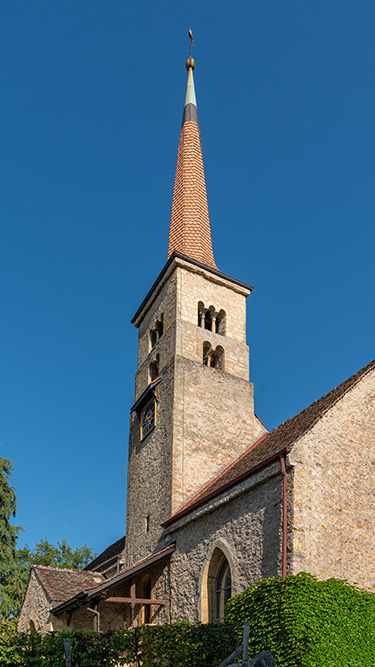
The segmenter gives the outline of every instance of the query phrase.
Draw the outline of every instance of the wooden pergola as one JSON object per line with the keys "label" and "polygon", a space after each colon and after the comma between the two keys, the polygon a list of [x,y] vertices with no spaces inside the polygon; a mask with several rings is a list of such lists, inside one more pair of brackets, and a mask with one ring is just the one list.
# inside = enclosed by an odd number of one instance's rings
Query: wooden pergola
{"label": "wooden pergola", "polygon": [[136,598],[136,585],[135,580],[133,580],[130,587],[130,597],[113,597],[115,596],[105,598],[104,602],[108,602],[122,604],[129,604],[133,610],[137,604],[146,605],[158,605],[160,606],[165,605],[165,600],[150,599],[144,598]]}

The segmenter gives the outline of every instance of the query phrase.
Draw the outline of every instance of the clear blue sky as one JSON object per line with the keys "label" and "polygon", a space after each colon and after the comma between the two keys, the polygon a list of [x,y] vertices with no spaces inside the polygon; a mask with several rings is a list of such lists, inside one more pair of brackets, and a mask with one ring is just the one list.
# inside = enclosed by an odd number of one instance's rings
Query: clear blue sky
{"label": "clear blue sky", "polygon": [[256,287],[248,301],[248,335],[256,410],[269,429],[284,421],[374,358],[375,67],[375,2],[368,0],[356,4],[347,0],[215,2],[65,0],[61,2],[21,0],[3,3],[0,30],[1,143],[0,252],[1,292],[1,455],[14,461],[19,523],[26,530],[21,541],[31,544],[45,536],[52,542],[66,538],[74,547],[86,543],[98,551],[124,534],[128,425],[137,355],[137,333],[129,321],[165,262],[175,166],[186,81],[187,29],[191,24],[195,38],[195,77],[215,258],[221,270]]}

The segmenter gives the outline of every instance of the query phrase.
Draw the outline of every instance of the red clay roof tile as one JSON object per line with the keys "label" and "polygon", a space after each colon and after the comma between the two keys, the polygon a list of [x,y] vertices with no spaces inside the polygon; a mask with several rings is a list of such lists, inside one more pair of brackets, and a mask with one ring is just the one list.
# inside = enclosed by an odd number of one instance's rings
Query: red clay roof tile
{"label": "red clay roof tile", "polygon": [[105,577],[98,573],[88,572],[77,570],[62,569],[58,568],[43,566],[33,565],[32,568],[51,601],[65,601],[84,589],[101,584],[105,581]]}

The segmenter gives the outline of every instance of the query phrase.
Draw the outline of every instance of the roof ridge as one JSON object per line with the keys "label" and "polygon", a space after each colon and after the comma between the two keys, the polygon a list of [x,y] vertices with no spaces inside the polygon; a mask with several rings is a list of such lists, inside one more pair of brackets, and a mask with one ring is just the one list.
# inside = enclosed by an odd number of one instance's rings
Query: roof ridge
{"label": "roof ridge", "polygon": [[[329,406],[321,410],[310,427],[306,428],[306,432],[312,428],[326,412],[330,409],[351,389],[369,372],[375,367],[375,358],[372,361],[353,374],[324,394],[295,414],[290,417],[270,431],[267,435],[273,433],[278,429],[279,429],[290,421],[294,419],[324,399],[337,390],[343,385],[347,383],[348,384],[343,393],[338,395]],[[352,384],[349,383],[353,380]]]}
{"label": "roof ridge", "polygon": [[101,574],[97,572],[87,571],[83,569],[64,568],[62,567],[47,566],[35,564],[32,564],[31,567],[35,569],[50,571],[65,572],[69,572],[77,574],[92,575],[99,575]]}

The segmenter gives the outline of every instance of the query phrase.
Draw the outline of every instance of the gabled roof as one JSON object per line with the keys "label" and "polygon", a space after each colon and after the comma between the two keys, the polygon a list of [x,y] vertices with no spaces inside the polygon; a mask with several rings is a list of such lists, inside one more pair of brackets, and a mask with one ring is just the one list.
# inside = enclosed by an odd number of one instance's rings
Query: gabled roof
{"label": "gabled roof", "polygon": [[281,455],[290,451],[290,447],[312,428],[323,415],[356,384],[369,372],[375,368],[375,359],[328,393],[318,399],[308,407],[263,436],[238,458],[201,490],[187,503],[162,525],[166,526],[181,518],[228,488],[236,484],[276,459]]}
{"label": "gabled roof", "polygon": [[87,572],[76,570],[65,569],[43,566],[33,565],[32,568],[50,600],[56,602],[62,602],[67,600],[83,589],[98,585],[105,581],[105,577],[98,573]]}
{"label": "gabled roof", "polygon": [[120,556],[123,551],[125,544],[125,536],[124,536],[109,546],[91,562],[85,566],[84,571],[93,571],[106,564],[110,565],[110,562]]}
{"label": "gabled roof", "polygon": [[81,589],[53,609],[53,613],[57,615],[65,612],[83,603],[94,599],[112,588],[128,579],[151,565],[168,557],[175,551],[175,543],[173,542],[157,552],[153,553],[117,574],[107,579],[103,577],[101,581],[95,585],[86,587],[86,589]]}

